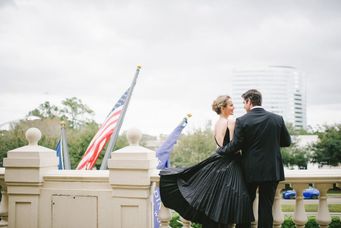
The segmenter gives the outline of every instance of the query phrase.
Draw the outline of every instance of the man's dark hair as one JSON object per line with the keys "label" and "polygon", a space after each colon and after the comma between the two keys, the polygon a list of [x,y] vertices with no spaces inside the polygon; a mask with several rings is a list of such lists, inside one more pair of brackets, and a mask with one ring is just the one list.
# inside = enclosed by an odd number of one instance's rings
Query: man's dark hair
{"label": "man's dark hair", "polygon": [[241,96],[245,101],[250,100],[252,105],[255,106],[261,106],[262,102],[262,97],[261,93],[257,90],[255,89],[251,89],[247,91]]}

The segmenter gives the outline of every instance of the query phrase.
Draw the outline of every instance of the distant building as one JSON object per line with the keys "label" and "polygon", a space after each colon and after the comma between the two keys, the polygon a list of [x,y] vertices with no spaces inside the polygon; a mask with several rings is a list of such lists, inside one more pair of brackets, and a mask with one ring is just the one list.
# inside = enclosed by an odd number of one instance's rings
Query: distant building
{"label": "distant building", "polygon": [[232,82],[232,91],[231,95],[234,101],[235,109],[235,115],[238,116],[243,115],[245,112],[243,105],[240,101],[240,96],[246,91],[250,89],[257,89],[263,94],[263,105],[266,110],[282,115],[285,121],[291,123],[298,128],[306,128],[306,92],[304,80],[302,73],[298,72],[296,68],[288,66],[271,66],[266,68],[254,69],[243,69],[234,70]]}

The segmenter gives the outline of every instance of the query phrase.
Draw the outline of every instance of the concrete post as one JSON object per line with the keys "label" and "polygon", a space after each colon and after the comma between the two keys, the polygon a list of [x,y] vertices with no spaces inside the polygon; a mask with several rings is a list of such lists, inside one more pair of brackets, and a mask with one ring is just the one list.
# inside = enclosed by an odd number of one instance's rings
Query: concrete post
{"label": "concrete post", "polygon": [[35,228],[39,227],[39,199],[40,191],[43,181],[43,177],[50,169],[57,169],[57,159],[55,151],[44,147],[38,146],[38,142],[41,137],[41,132],[36,128],[31,128],[27,130],[26,135],[29,145],[7,152],[7,158],[4,159],[4,167],[6,168],[5,175],[5,181],[7,186],[8,200],[8,227],[25,228]]}
{"label": "concrete post", "polygon": [[139,146],[138,144],[142,136],[141,132],[136,129],[132,129],[127,132],[128,140],[131,145],[111,153],[111,157],[108,161],[109,177],[109,181],[112,187],[113,221],[114,227],[120,228],[143,227],[152,227],[152,201],[151,182],[150,177],[155,171],[157,163],[155,152],[146,148]]}

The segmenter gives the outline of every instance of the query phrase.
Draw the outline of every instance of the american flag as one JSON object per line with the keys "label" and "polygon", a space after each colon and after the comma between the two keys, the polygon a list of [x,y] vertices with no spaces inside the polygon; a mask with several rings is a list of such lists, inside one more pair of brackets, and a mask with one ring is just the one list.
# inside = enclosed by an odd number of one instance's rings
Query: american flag
{"label": "american flag", "polygon": [[87,170],[92,169],[95,164],[97,159],[103,148],[110,138],[114,131],[118,123],[118,121],[123,110],[125,102],[127,101],[129,91],[129,87],[127,90],[121,97],[115,105],[98,131],[90,143],[80,162],[77,167],[78,170]]}

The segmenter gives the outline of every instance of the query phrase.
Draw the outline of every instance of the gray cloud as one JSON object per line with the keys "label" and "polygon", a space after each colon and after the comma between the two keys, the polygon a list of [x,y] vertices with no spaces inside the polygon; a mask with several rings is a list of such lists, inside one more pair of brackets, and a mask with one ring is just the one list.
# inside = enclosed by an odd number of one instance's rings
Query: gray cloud
{"label": "gray cloud", "polygon": [[[128,87],[133,75],[136,64],[144,64],[132,103],[137,107],[143,106],[151,108],[160,116],[164,115],[163,111],[174,104],[179,111],[169,110],[168,118],[175,118],[189,109],[198,111],[202,118],[212,117],[209,105],[216,95],[229,92],[232,69],[251,66],[290,65],[295,67],[306,74],[308,94],[308,111],[311,106],[315,113],[319,106],[330,107],[341,103],[341,95],[338,91],[341,51],[341,18],[339,1],[253,1],[155,1],[29,1],[19,0],[15,1],[0,1],[0,103],[9,109],[10,105],[7,100],[11,94],[17,99],[28,94],[42,102],[50,98],[76,96],[91,104],[99,116],[104,116],[110,108],[102,109],[106,105],[110,104]],[[0,122],[12,117],[2,109],[0,117]],[[174,126],[165,124],[162,130]],[[130,114],[132,119],[139,117]],[[139,112],[132,106],[133,112]]]}

